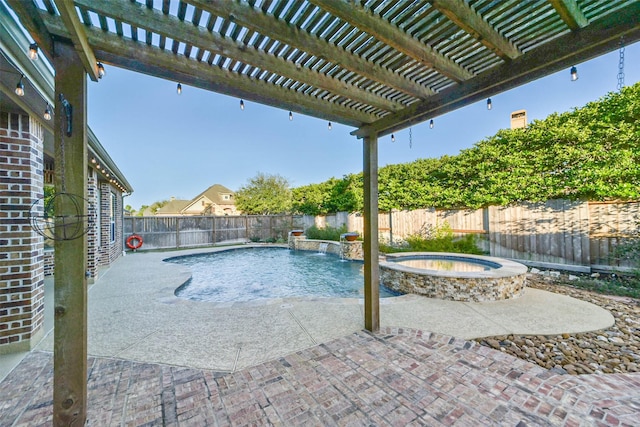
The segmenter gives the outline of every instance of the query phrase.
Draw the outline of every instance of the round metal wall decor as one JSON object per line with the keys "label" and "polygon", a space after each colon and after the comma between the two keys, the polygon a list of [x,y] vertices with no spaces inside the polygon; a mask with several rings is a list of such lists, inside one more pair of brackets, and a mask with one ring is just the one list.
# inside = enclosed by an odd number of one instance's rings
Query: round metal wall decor
{"label": "round metal wall decor", "polygon": [[[29,212],[29,217],[31,226],[35,231],[46,239],[57,241],[64,240],[73,240],[81,237],[87,233],[94,225],[94,220],[93,215],[85,215],[82,209],[83,203],[87,205],[90,211],[92,211],[90,202],[86,199],[78,195],[62,192],[50,196],[38,198],[32,205]],[[55,205],[63,206],[65,211],[59,213],[55,212]]]}

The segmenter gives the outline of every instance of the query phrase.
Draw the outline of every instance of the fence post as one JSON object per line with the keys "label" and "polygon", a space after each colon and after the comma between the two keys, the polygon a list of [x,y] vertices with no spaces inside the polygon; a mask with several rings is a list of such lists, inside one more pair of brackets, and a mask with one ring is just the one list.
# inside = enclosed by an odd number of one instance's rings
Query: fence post
{"label": "fence post", "polygon": [[212,236],[214,246],[217,242],[216,241],[216,216],[212,216]]}
{"label": "fence post", "polygon": [[245,215],[244,219],[245,225],[245,239],[249,240],[249,230],[248,219],[248,215]]}
{"label": "fence post", "polygon": [[180,246],[180,241],[179,222],[179,217],[176,217],[176,248],[179,248]]}

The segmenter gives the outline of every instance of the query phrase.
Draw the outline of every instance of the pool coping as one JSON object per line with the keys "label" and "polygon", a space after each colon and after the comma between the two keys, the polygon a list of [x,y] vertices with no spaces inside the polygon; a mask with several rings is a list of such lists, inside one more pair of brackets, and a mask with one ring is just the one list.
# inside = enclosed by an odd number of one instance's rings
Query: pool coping
{"label": "pool coping", "polygon": [[[412,274],[424,274],[425,272],[432,276],[441,277],[474,279],[475,278],[501,278],[525,274],[529,269],[524,265],[514,261],[506,259],[488,256],[438,252],[401,252],[386,255],[386,261],[380,261],[380,267]],[[487,263],[500,265],[500,267],[491,270],[471,272],[447,271],[412,267],[400,264],[391,260],[406,258],[421,259],[419,258],[432,257],[438,259],[444,259],[481,260]]]}

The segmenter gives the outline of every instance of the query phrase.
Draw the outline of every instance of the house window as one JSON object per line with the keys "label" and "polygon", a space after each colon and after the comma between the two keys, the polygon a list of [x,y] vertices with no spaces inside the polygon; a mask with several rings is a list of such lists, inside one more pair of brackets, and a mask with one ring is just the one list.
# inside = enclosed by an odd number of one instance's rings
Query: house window
{"label": "house window", "polygon": [[230,199],[230,195],[226,194],[222,196],[223,201],[224,200],[228,200]]}
{"label": "house window", "polygon": [[110,218],[109,217],[110,225],[110,243],[114,243],[116,239],[116,214],[117,202],[117,198],[115,193],[110,193],[111,197],[111,201]]}

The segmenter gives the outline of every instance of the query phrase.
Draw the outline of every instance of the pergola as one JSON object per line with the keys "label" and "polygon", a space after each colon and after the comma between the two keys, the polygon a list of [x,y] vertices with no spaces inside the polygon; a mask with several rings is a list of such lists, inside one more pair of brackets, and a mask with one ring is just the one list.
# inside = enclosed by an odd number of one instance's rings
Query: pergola
{"label": "pergola", "polygon": [[[64,173],[68,193],[86,193],[86,75],[95,82],[101,77],[98,63],[108,64],[291,111],[355,127],[352,134],[363,139],[365,274],[365,327],[374,332],[379,326],[377,138],[558,71],[569,67],[617,48],[621,42],[629,44],[640,39],[640,0],[277,0],[6,0],[56,70],[55,142],[68,148],[56,151],[57,186]],[[54,424],[84,423],[86,412],[86,284],[85,273],[86,241],[78,240],[56,242],[55,303],[54,410]],[[71,115],[65,105],[73,106]]]}

